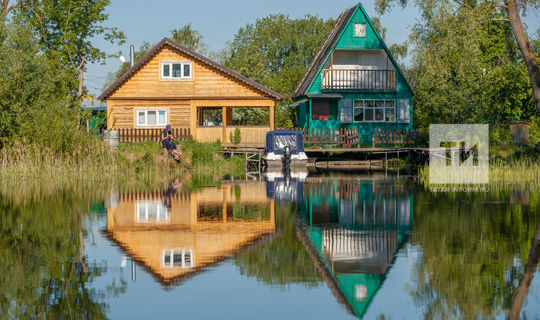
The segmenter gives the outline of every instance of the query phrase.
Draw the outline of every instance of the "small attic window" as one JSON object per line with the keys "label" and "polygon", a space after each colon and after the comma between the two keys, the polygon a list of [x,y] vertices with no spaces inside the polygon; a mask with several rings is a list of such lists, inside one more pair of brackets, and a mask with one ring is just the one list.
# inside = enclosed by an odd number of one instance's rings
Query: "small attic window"
{"label": "small attic window", "polygon": [[364,23],[355,23],[354,26],[354,37],[366,37],[366,24]]}

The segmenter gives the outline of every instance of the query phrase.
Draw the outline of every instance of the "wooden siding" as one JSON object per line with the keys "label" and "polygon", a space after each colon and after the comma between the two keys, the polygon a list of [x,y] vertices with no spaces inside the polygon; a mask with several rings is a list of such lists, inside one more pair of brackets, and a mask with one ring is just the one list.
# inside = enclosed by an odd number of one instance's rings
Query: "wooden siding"
{"label": "wooden siding", "polygon": [[[186,128],[190,127],[190,101],[150,100],[108,100],[107,104],[108,120],[107,128],[132,128],[136,127],[135,121],[137,110],[167,110],[167,122],[176,128]],[[153,128],[148,126],[138,128]],[[156,126],[161,128],[162,126]]]}
{"label": "wooden siding", "polygon": [[[265,94],[238,81],[209,66],[191,58],[184,54],[170,47],[166,46],[161,50],[130,77],[118,89],[113,92],[109,98],[124,97],[178,97],[185,96],[190,97],[199,96],[204,97],[227,96],[244,96],[255,97],[253,96],[265,97]],[[192,79],[161,79],[161,63],[166,62],[192,62]]]}
{"label": "wooden siding", "polygon": [[237,127],[240,131],[241,135],[241,144],[263,144],[266,138],[266,133],[272,130],[269,126],[246,126],[244,127],[240,126],[236,127],[232,126],[225,127],[225,132],[224,143],[232,143],[229,138],[232,133],[233,135]]}

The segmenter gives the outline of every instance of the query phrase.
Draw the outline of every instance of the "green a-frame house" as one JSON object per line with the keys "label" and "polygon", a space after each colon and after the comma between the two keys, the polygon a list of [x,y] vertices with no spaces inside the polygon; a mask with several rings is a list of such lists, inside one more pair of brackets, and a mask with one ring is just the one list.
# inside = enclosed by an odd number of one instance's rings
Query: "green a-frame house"
{"label": "green a-frame house", "polygon": [[377,128],[386,129],[412,129],[412,90],[404,75],[360,3],[341,14],[292,95],[296,101],[293,105],[298,106],[298,125],[303,129],[338,129],[343,128],[358,129],[361,144],[371,143],[373,133]]}

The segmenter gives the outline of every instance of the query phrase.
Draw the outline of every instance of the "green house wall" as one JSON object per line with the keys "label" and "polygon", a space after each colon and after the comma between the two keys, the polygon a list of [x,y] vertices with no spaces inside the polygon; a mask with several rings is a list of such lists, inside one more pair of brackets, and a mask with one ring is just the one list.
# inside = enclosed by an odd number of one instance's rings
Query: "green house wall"
{"label": "green house wall", "polygon": [[[410,103],[410,119],[409,123],[397,123],[397,104],[396,107],[396,122],[357,122],[342,124],[340,120],[330,120],[324,121],[311,119],[311,99],[300,105],[297,120],[299,126],[303,129],[329,129],[350,128],[359,129],[360,143],[365,144],[371,143],[372,135],[377,128],[388,129],[412,129],[413,125],[412,100],[413,92],[396,62],[391,55],[387,47],[371,22],[367,14],[361,4],[359,3],[354,13],[336,42],[336,46],[328,56],[309,87],[306,94],[323,93],[338,93],[342,95],[344,99],[409,99]],[[341,90],[322,90],[321,75],[325,65],[328,63],[332,54],[335,49],[384,49],[396,69],[397,90],[363,91]],[[353,37],[355,23],[366,23],[366,37]],[[340,105],[338,100],[338,116],[340,113]],[[305,100],[306,96],[298,98]]]}

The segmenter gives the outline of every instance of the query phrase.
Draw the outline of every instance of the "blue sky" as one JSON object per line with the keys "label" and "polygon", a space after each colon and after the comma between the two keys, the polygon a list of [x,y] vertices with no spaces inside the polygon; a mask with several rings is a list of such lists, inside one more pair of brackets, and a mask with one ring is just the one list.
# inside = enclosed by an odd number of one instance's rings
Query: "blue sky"
{"label": "blue sky", "polygon": [[[294,0],[231,0],[227,1],[211,0],[185,1],[171,0],[113,0],[107,11],[109,19],[105,25],[116,27],[125,32],[127,39],[126,43],[120,47],[99,39],[95,39],[95,45],[110,54],[120,51],[127,57],[129,50],[129,45],[133,44],[137,49],[144,40],[155,44],[164,37],[170,36],[170,30],[181,27],[189,23],[203,35],[203,40],[213,52],[223,48],[227,41],[231,41],[239,28],[249,23],[254,23],[256,19],[272,14],[283,13],[288,15],[292,18],[299,18],[307,14],[316,15],[325,19],[332,17],[336,19],[344,9],[355,5],[355,1],[347,0],[320,1]],[[409,35],[411,27],[419,17],[418,11],[412,7],[405,8],[397,7],[384,15],[381,20],[384,27],[387,28],[386,41],[388,45],[405,41]],[[96,64],[89,65],[85,78],[85,84],[91,94],[96,95],[100,94],[108,72],[117,70],[121,63],[118,58],[111,58],[106,60],[104,65]],[[534,31],[540,26],[539,11],[529,10],[528,15],[525,19],[530,31]],[[373,0],[361,1],[368,14],[372,17],[376,16]]]}

